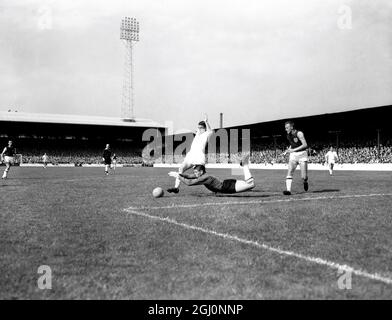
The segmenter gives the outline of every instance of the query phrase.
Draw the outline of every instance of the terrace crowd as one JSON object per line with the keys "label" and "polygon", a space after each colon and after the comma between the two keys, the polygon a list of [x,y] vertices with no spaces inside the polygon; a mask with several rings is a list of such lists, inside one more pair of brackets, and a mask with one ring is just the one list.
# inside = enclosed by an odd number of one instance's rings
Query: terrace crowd
{"label": "terrace crowd", "polygon": [[[42,163],[42,155],[46,152],[49,158],[49,163],[56,164],[77,164],[81,165],[90,164],[102,164],[102,150],[96,148],[52,149],[48,150],[32,148],[26,148],[20,151],[23,163]],[[376,142],[359,142],[340,143],[338,153],[340,163],[392,163],[392,140],[385,141],[378,149]],[[288,148],[286,143],[274,145],[270,144],[252,143],[251,150],[251,163],[287,163],[288,157],[281,154]],[[123,148],[115,149],[114,147],[113,151],[117,156],[117,163],[125,165],[151,165],[154,160],[147,160],[142,158],[142,148],[131,149]],[[310,156],[309,159],[310,163],[324,163],[326,154],[329,148],[329,144],[317,143],[311,145],[309,152]],[[241,154],[208,154],[208,163],[234,163],[239,161]]]}

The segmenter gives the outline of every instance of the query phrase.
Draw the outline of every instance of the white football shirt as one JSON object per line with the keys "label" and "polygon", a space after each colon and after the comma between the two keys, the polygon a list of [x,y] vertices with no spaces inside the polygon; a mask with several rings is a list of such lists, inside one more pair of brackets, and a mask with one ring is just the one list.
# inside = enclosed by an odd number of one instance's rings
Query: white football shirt
{"label": "white football shirt", "polygon": [[328,151],[326,155],[328,163],[333,163],[338,159],[338,155],[337,155],[336,151]]}
{"label": "white football shirt", "polygon": [[197,132],[193,140],[189,153],[193,155],[203,155],[205,154],[205,150],[208,140],[209,137],[212,133],[212,131],[206,131],[202,133]]}

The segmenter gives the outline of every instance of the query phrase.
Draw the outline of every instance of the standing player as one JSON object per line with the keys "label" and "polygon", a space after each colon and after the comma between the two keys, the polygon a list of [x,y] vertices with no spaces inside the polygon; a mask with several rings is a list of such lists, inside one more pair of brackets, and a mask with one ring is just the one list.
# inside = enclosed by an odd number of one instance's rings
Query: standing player
{"label": "standing player", "polygon": [[[213,131],[209,125],[207,115],[204,121],[200,121],[198,124],[198,129],[192,143],[190,150],[186,156],[183,162],[179,168],[178,173],[181,174],[192,167],[196,165],[205,165],[206,160],[205,149],[209,138],[213,133]],[[175,181],[175,185],[174,188],[169,188],[167,191],[170,193],[178,193],[181,180],[178,176]]]}
{"label": "standing player", "polygon": [[219,193],[230,194],[243,192],[248,191],[254,188],[255,186],[254,180],[250,172],[249,167],[249,154],[243,158],[240,165],[243,168],[244,180],[229,179],[221,180],[217,178],[206,173],[204,165],[198,165],[194,166],[193,175],[187,175],[182,173],[176,172],[168,172],[169,176],[179,179],[188,186],[203,185],[209,190],[215,193]]}
{"label": "standing player", "polygon": [[113,168],[114,172],[116,169],[117,157],[115,153],[114,152],[112,160]]}
{"label": "standing player", "polygon": [[327,162],[329,172],[332,177],[334,165],[337,160],[338,162],[338,156],[336,151],[333,150],[335,149],[331,146],[329,151],[328,151],[325,156],[326,164]]}
{"label": "standing player", "polygon": [[48,157],[46,153],[45,152],[43,156],[42,156],[44,169],[45,168],[47,167],[48,160]]}
{"label": "standing player", "polygon": [[106,144],[106,146],[103,152],[102,158],[105,165],[105,174],[108,175],[109,175],[109,170],[111,166],[111,154],[112,154],[110,149],[110,145],[108,144]]}
{"label": "standing player", "polygon": [[16,149],[13,147],[13,143],[10,139],[10,141],[8,141],[8,145],[4,148],[2,153],[1,154],[1,161],[5,163],[6,167],[2,176],[2,179],[6,179],[11,166],[12,165],[14,164],[14,157],[16,153]]}
{"label": "standing player", "polygon": [[288,173],[286,179],[286,190],[282,193],[285,195],[291,195],[291,187],[293,178],[293,174],[298,164],[300,165],[301,172],[301,176],[303,180],[304,190],[307,191],[309,187],[308,182],[308,165],[307,167],[308,159],[308,151],[307,153],[308,146],[304,136],[303,132],[299,131],[294,128],[294,121],[287,121],[285,124],[285,129],[287,133],[287,138],[290,144],[289,148],[285,151],[283,155],[290,154],[289,158],[288,169]]}

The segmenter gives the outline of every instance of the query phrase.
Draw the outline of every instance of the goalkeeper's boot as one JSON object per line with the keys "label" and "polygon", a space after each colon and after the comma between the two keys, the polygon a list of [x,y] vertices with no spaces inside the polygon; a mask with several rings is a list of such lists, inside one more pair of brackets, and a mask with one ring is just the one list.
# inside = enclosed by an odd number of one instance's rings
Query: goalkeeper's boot
{"label": "goalkeeper's boot", "polygon": [[171,188],[167,189],[167,192],[172,193],[178,194],[177,193],[179,192],[179,188]]}
{"label": "goalkeeper's boot", "polygon": [[282,194],[287,195],[291,195],[291,192],[286,190],[282,192],[284,193]]}

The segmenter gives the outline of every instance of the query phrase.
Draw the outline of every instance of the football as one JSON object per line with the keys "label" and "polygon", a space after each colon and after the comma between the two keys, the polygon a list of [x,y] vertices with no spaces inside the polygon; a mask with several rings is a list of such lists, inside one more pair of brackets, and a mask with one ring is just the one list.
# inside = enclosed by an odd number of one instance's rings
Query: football
{"label": "football", "polygon": [[162,188],[158,187],[154,189],[152,193],[155,198],[158,198],[163,196],[164,192]]}

